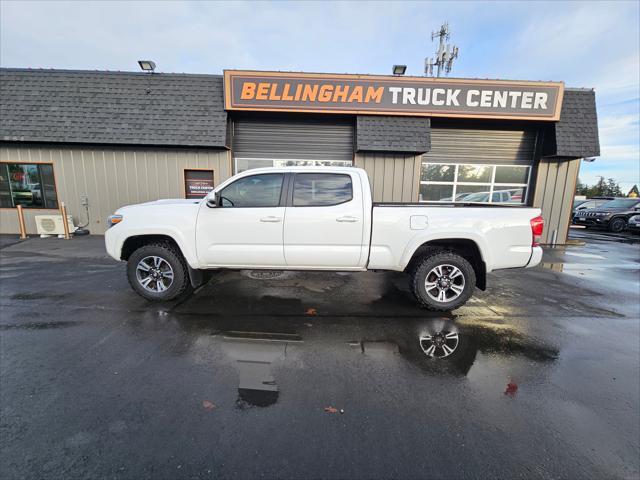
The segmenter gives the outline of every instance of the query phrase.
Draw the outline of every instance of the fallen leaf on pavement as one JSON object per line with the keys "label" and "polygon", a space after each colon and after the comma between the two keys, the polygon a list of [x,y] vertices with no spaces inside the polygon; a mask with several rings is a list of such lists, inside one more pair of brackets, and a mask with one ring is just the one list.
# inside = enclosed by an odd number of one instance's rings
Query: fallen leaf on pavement
{"label": "fallen leaf on pavement", "polygon": [[325,409],[323,410],[328,413],[337,413],[338,411],[339,410],[331,406],[323,408]]}
{"label": "fallen leaf on pavement", "polygon": [[211,402],[207,400],[204,400],[202,403],[203,408],[204,408],[208,410],[212,410],[217,407]]}
{"label": "fallen leaf on pavement", "polygon": [[317,310],[314,308],[308,308],[305,313],[307,315],[312,316],[317,314]]}
{"label": "fallen leaf on pavement", "polygon": [[507,387],[504,393],[506,395],[514,396],[516,393],[518,389],[518,385],[512,382],[507,383]]}

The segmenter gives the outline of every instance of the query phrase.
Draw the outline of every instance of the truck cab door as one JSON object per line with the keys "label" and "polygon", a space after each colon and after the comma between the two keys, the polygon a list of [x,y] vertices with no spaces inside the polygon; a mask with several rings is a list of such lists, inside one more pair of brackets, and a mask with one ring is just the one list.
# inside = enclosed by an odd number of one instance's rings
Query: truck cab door
{"label": "truck cab door", "polygon": [[284,250],[287,266],[291,268],[344,269],[361,269],[365,263],[362,257],[365,222],[364,201],[358,176],[345,173],[296,173],[292,175],[284,229]]}
{"label": "truck cab door", "polygon": [[283,248],[283,229],[285,212],[283,190],[285,179],[285,173],[266,173],[241,177],[217,193],[218,205],[213,208],[202,202],[198,216],[196,228],[196,248],[199,262],[209,267],[262,267],[264,268],[286,266]]}

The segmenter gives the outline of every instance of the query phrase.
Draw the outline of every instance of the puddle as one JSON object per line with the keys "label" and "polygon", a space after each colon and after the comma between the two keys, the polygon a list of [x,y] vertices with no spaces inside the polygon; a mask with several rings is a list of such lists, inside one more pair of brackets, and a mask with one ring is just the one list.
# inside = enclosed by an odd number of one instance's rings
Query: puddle
{"label": "puddle", "polygon": [[303,340],[296,334],[249,332],[232,331],[223,334],[223,349],[227,355],[235,361],[234,366],[238,374],[238,396],[236,402],[236,408],[241,409],[256,407],[267,407],[276,403],[279,396],[279,388],[273,373],[273,364],[286,359],[289,343],[299,343]]}
{"label": "puddle", "polygon": [[260,280],[270,280],[279,279],[285,277],[285,272],[283,271],[254,270],[245,272],[247,276],[253,279]]}
{"label": "puddle", "polygon": [[595,254],[583,253],[577,252],[567,251],[566,250],[565,255],[580,257],[585,258],[601,259],[605,259],[606,257],[599,255]]}

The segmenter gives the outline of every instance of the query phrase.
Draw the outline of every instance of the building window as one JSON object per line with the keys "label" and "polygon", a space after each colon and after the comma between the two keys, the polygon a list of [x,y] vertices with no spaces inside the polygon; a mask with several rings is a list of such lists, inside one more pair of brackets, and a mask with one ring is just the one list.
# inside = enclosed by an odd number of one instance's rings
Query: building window
{"label": "building window", "polygon": [[503,165],[450,164],[429,163],[422,163],[419,198],[420,202],[457,202],[525,204],[530,178],[531,167],[527,166]]}
{"label": "building window", "polygon": [[352,166],[354,164],[350,161],[330,160],[313,160],[291,159],[275,159],[253,158],[236,158],[235,160],[236,174],[253,168],[276,167],[299,166],[319,166],[342,167]]}
{"label": "building window", "polygon": [[0,208],[12,208],[20,205],[26,208],[53,209],[58,209],[58,202],[53,170],[53,166],[49,164],[15,163],[0,163]]}
{"label": "building window", "polygon": [[184,169],[185,193],[185,198],[190,199],[197,199],[204,198],[210,191],[214,189],[214,174],[213,170],[208,170]]}

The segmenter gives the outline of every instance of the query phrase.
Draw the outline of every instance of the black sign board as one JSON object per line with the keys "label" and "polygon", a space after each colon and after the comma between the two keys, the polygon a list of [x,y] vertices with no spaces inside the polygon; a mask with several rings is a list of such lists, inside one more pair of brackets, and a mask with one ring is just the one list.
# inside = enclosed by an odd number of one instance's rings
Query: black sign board
{"label": "black sign board", "polygon": [[189,199],[193,198],[196,199],[205,197],[214,187],[214,174],[213,170],[185,169],[184,171],[185,187],[185,198]]}

